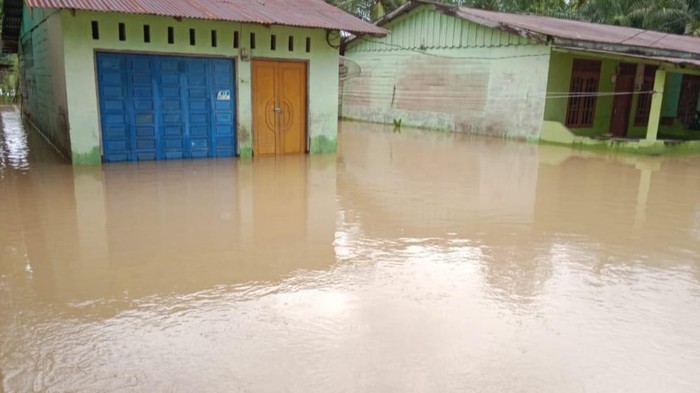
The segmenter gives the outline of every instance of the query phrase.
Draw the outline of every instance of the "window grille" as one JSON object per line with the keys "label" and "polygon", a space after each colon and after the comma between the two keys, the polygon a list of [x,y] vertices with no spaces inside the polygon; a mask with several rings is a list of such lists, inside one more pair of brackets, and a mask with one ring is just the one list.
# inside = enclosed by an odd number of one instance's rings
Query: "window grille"
{"label": "window grille", "polygon": [[[634,123],[635,126],[648,126],[652,97],[652,93],[641,93],[638,97]],[[645,65],[643,81],[641,87],[641,92],[649,92],[653,90],[655,75],[657,68],[656,66]]]}
{"label": "window grille", "polygon": [[592,127],[594,123],[597,98],[601,67],[601,62],[597,60],[588,60],[576,59],[574,60],[570,86],[570,95],[566,115],[566,126],[573,128],[579,128]]}

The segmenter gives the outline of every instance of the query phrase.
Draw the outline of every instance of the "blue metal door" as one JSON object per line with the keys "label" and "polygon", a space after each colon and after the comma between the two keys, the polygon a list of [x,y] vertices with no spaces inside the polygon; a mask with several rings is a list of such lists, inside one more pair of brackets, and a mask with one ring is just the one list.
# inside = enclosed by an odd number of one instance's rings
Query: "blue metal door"
{"label": "blue metal door", "polygon": [[97,53],[97,64],[103,150],[103,160],[108,162],[211,157],[234,157],[236,150],[234,75],[233,60],[223,59],[127,54]]}

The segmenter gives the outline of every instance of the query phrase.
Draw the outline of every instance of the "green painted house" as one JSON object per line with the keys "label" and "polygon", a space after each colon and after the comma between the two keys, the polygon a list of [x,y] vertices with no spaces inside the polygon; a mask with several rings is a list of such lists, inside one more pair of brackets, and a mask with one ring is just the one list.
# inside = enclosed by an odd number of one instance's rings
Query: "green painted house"
{"label": "green painted house", "polygon": [[360,20],[320,0],[274,0],[252,1],[208,0],[141,0],[121,1],[99,0],[4,0],[2,37],[4,52],[19,52],[23,114],[52,144],[75,164],[93,164],[103,162],[286,154],[335,151],[337,130],[338,68],[340,31],[383,36],[386,30]]}
{"label": "green painted house", "polygon": [[392,32],[387,38],[356,37],[347,44],[344,55],[362,69],[360,75],[343,82],[341,89],[341,110],[344,118],[391,124],[397,118],[405,125],[569,144],[598,145],[623,149],[653,152],[665,146],[700,138],[700,39],[623,27],[602,25],[547,17],[501,13],[412,0],[376,23]]}

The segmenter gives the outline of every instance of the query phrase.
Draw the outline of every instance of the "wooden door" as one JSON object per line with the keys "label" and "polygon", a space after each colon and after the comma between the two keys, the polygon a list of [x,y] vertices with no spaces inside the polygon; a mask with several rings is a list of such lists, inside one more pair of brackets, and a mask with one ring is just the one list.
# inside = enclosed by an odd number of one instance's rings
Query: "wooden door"
{"label": "wooden door", "polygon": [[273,155],[278,154],[277,145],[278,123],[278,118],[275,111],[277,107],[276,98],[276,82],[277,66],[275,62],[263,61],[253,61],[253,75],[252,91],[253,101],[254,155]]}
{"label": "wooden door", "polygon": [[304,153],[306,149],[306,129],[307,113],[306,96],[307,92],[306,69],[306,63],[281,61],[255,60],[253,64],[253,110],[254,154],[258,156],[271,155],[294,154]]}
{"label": "wooden door", "polygon": [[636,65],[632,64],[621,64],[619,74],[617,77],[615,91],[616,94],[613,103],[613,109],[610,127],[610,133],[618,137],[622,137],[626,136],[629,123],[630,114],[632,99],[632,93],[634,89],[634,85],[636,69]]}

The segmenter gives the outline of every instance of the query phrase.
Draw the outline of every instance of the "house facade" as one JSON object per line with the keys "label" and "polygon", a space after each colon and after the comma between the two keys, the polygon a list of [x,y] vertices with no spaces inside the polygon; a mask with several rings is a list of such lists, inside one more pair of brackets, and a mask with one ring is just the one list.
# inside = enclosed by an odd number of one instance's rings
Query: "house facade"
{"label": "house facade", "polygon": [[525,15],[517,15],[464,8],[413,0],[376,23],[392,32],[385,38],[358,37],[348,43],[344,56],[358,64],[362,71],[360,75],[344,82],[341,89],[341,109],[344,118],[391,124],[396,118],[406,125],[513,138],[571,144],[623,144],[629,149],[650,148],[662,144],[661,140],[687,141],[700,138],[698,97],[700,93],[700,39],[635,29]]}
{"label": "house facade", "polygon": [[16,50],[20,57],[23,115],[75,164],[93,164],[103,162],[287,154],[334,151],[337,133],[338,61],[339,30],[383,36],[384,30],[355,18],[319,0],[303,0],[230,3],[222,0],[162,1],[137,0],[130,2],[51,0],[7,0],[3,24],[14,28],[3,29],[3,43],[6,51]]}

